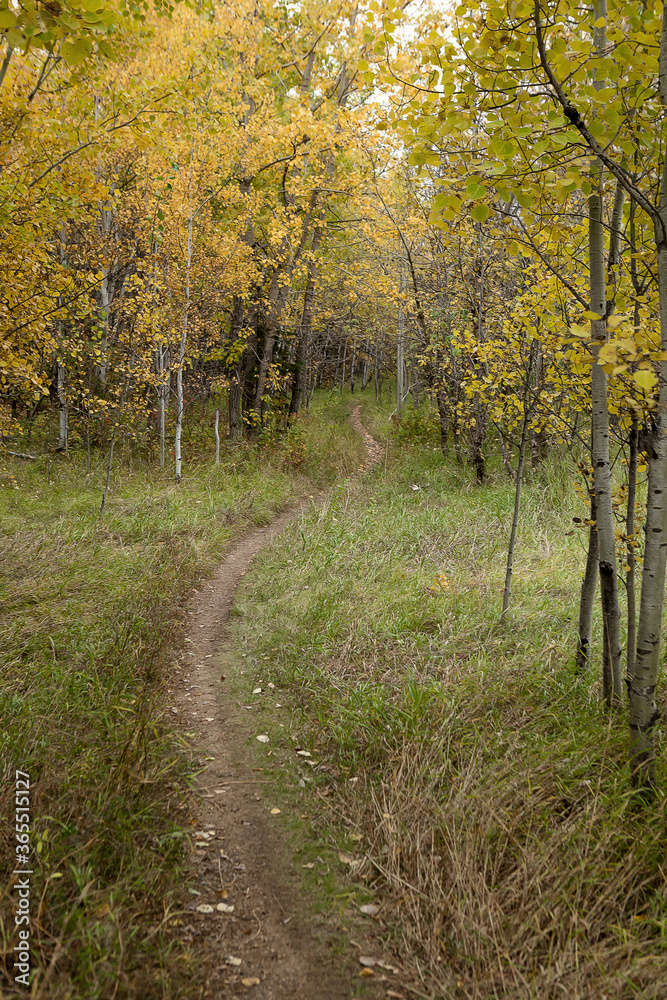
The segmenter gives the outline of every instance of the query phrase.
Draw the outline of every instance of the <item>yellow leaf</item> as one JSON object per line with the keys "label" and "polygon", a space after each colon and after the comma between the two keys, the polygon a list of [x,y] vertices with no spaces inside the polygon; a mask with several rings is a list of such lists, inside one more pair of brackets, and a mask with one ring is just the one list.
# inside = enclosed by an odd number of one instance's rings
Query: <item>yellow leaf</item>
{"label": "yellow leaf", "polygon": [[604,345],[599,349],[598,356],[598,364],[602,365],[614,363],[617,358],[617,344],[609,343]]}
{"label": "yellow leaf", "polygon": [[633,379],[639,387],[646,391],[650,391],[657,383],[657,378],[652,371],[643,370],[633,373]]}

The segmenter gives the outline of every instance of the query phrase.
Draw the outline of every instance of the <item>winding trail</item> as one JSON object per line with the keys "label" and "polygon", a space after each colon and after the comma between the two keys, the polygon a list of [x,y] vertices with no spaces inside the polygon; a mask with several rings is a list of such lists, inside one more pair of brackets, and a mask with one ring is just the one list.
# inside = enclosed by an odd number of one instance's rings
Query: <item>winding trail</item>
{"label": "winding trail", "polygon": [[[221,678],[221,665],[232,644],[225,633],[236,589],[255,556],[307,507],[306,499],[263,529],[255,529],[234,544],[211,580],[202,582],[187,611],[187,625],[179,672],[173,680],[174,714],[185,730],[197,732],[196,751],[207,764],[199,779],[199,808],[191,885],[196,885],[199,895],[193,896],[179,932],[205,970],[206,987],[204,996],[217,1000],[346,1000],[359,994],[358,969],[333,954],[334,926],[308,909],[308,901],[298,898],[298,871],[286,840],[270,811],[272,806],[270,770],[260,772],[248,743],[256,733],[252,712],[244,711]],[[380,460],[383,451],[362,425],[359,405],[350,418],[366,444],[367,456],[359,471],[365,472]],[[386,995],[379,984],[370,983],[363,995],[369,999]],[[219,903],[234,911],[218,911]]]}

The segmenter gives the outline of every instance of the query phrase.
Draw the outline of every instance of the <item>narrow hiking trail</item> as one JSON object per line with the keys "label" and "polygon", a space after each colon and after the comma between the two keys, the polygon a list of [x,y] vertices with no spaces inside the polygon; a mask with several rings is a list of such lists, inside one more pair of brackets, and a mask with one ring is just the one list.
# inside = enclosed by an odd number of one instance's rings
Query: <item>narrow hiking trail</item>
{"label": "narrow hiking trail", "polygon": [[[334,952],[336,930],[334,922],[313,912],[299,895],[300,867],[291,854],[287,836],[282,831],[272,788],[281,776],[271,777],[271,764],[260,770],[250,744],[258,732],[253,711],[240,703],[221,673],[231,644],[225,633],[236,589],[255,556],[307,507],[307,498],[263,529],[255,529],[233,545],[211,580],[202,581],[189,606],[180,667],[172,683],[173,713],[185,731],[198,733],[192,748],[206,765],[199,778],[199,801],[190,886],[197,889],[178,930],[205,971],[205,996],[220,1000],[250,997],[254,1000],[345,1000],[358,996],[361,983],[368,1000],[388,995],[382,984],[359,979],[358,955],[337,957]],[[362,425],[359,405],[350,418],[366,444],[367,456],[359,471],[364,473],[381,459],[382,449]],[[373,954],[373,926],[354,934],[361,954]]]}

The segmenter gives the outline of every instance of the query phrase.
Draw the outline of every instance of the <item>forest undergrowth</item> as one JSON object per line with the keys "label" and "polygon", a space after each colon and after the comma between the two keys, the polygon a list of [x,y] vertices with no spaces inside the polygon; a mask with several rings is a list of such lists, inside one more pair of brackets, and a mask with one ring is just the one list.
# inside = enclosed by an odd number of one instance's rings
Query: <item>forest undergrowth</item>
{"label": "forest undergrowth", "polygon": [[[94,450],[91,468],[83,445],[66,456],[47,451],[30,463],[6,458],[0,498],[0,563],[2,570],[0,629],[0,715],[3,719],[0,754],[4,767],[30,773],[34,893],[32,905],[33,998],[192,998],[196,959],[169,932],[186,860],[192,775],[201,761],[170,724],[168,682],[173,650],[181,640],[182,604],[198,581],[211,572],[232,539],[252,525],[264,524],[293,500],[357,467],[364,448],[328,399],[326,409],[317,404],[284,438],[268,435],[258,444],[224,449],[219,469],[211,460],[212,434],[186,440],[186,457],[193,458],[180,485],[148,465],[135,449],[118,450],[104,515],[99,515],[107,458]],[[0,885],[0,935],[3,948],[5,987],[14,990],[13,954],[8,944],[14,931],[10,881]],[[13,869],[14,832],[3,822],[0,844],[2,871]],[[9,817],[13,783],[2,790],[1,816]],[[42,448],[38,428],[32,448]]]}
{"label": "forest undergrowth", "polygon": [[[661,791],[650,806],[636,810],[627,778],[627,725],[602,705],[598,663],[587,676],[577,676],[574,665],[578,596],[586,542],[571,518],[586,516],[570,478],[572,465],[556,454],[530,473],[525,487],[511,611],[505,623],[500,621],[505,556],[513,503],[513,487],[502,470],[477,487],[470,469],[445,462],[420,419],[411,418],[415,433],[392,429],[377,406],[365,405],[363,419],[379,438],[394,434],[387,461],[366,477],[338,483],[322,508],[310,511],[259,558],[236,599],[237,629],[248,686],[265,682],[268,675],[297,712],[290,737],[268,723],[273,747],[308,746],[319,766],[300,769],[321,837],[340,849],[356,902],[374,899],[387,948],[428,998],[546,1000],[567,996],[573,1000],[657,1000],[666,996],[667,920],[665,798]],[[288,578],[291,584],[279,592],[271,582]],[[658,788],[666,786],[662,757]]]}

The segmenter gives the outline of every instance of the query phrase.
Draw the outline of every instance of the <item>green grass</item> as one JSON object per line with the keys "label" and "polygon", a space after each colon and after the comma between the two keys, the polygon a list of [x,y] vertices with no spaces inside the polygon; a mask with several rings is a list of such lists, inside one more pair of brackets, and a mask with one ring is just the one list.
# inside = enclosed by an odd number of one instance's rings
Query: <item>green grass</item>
{"label": "green grass", "polygon": [[[90,475],[84,450],[72,448],[71,459],[46,454],[30,464],[7,458],[0,496],[0,706],[3,777],[0,852],[3,873],[14,869],[14,838],[11,826],[15,768],[30,772],[32,828],[36,872],[32,879],[32,961],[42,995],[52,998],[176,998],[193,996],[194,959],[169,937],[169,917],[184,878],[191,775],[199,761],[169,724],[168,678],[182,623],[179,609],[195,583],[211,571],[232,539],[253,524],[265,524],[292,499],[356,466],[359,442],[344,425],[340,434],[331,423],[345,416],[345,407],[332,416],[317,400],[312,412],[299,421],[285,439],[270,435],[256,447],[223,448],[223,466],[190,457],[182,484],[174,485],[169,473],[146,466],[129,447],[119,449],[104,516],[98,514],[106,470],[105,456],[94,451]],[[15,942],[9,875],[1,884],[0,932],[5,960],[5,988],[13,995],[12,947]]]}
{"label": "green grass", "polygon": [[[273,735],[287,752],[292,738],[314,751],[324,768],[311,770],[312,811],[327,814],[318,834],[333,847],[350,848],[350,831],[358,836],[353,888],[382,902],[389,946],[432,997],[483,1000],[504,998],[592,1000],[606,995],[635,1000],[664,997],[667,942],[665,795],[641,811],[628,791],[625,716],[610,717],[600,704],[599,662],[588,677],[577,677],[572,660],[585,537],[571,522],[581,511],[566,464],[557,457],[529,477],[525,491],[509,619],[499,623],[505,554],[513,503],[513,486],[499,473],[485,487],[475,487],[470,470],[444,465],[436,444],[427,440],[414,447],[400,434],[387,462],[364,479],[337,484],[323,508],[309,512],[260,557],[237,598],[237,628],[252,656],[244,661],[249,685],[270,675],[301,721]],[[374,406],[366,419],[380,439],[387,430],[386,411]],[[665,788],[667,773],[661,757],[659,787]],[[277,579],[290,581],[278,591],[271,583]]]}

